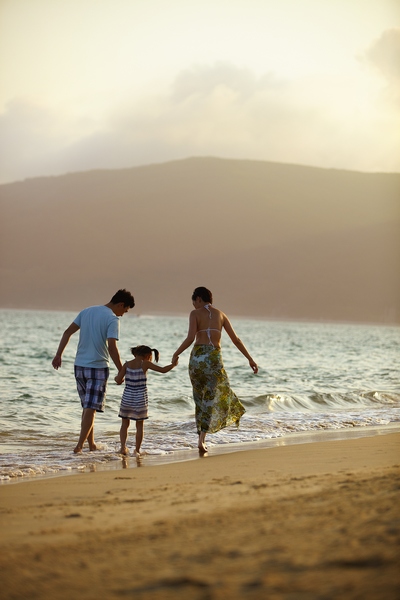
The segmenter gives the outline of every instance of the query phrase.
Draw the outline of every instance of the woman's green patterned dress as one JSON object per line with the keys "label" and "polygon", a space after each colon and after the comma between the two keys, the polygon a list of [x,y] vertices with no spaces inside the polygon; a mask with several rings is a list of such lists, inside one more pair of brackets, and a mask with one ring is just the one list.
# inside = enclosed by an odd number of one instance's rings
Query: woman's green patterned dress
{"label": "woman's green patterned dress", "polygon": [[240,418],[246,410],[230,387],[228,378],[223,364],[221,350],[210,345],[195,345],[192,350],[189,365],[189,374],[193,388],[193,394],[196,410],[195,410],[197,433],[203,432],[214,433],[232,424],[239,425]]}

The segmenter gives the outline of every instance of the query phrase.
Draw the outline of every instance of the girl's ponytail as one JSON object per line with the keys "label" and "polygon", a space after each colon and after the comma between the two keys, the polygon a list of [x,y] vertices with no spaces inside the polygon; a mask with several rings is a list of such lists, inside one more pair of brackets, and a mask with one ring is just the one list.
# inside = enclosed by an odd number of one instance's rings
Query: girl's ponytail
{"label": "girl's ponytail", "polygon": [[131,348],[131,352],[135,357],[138,356],[146,356],[152,353],[154,353],[156,363],[157,362],[159,361],[159,353],[157,349],[152,349],[148,346],[144,345],[140,345],[135,347]]}

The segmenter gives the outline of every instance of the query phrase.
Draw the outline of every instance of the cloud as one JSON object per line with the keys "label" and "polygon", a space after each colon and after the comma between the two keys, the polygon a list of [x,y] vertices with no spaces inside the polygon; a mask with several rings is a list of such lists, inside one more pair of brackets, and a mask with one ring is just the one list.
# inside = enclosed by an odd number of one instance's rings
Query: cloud
{"label": "cloud", "polygon": [[186,100],[192,96],[201,97],[205,97],[211,94],[217,89],[223,87],[242,99],[248,98],[261,90],[281,85],[272,73],[268,74],[258,80],[250,69],[236,66],[228,63],[219,62],[211,67],[204,65],[197,65],[190,69],[186,69],[179,74],[173,84],[172,89],[172,97],[174,101],[179,102]]}
{"label": "cloud", "polygon": [[[399,171],[400,144],[397,133],[398,117],[392,107],[377,107],[373,98],[356,88],[353,79],[312,78],[293,80],[279,80],[271,73],[257,78],[251,70],[226,63],[211,65],[198,65],[179,73],[168,89],[139,98],[135,96],[119,99],[99,121],[77,119],[66,113],[38,105],[27,100],[13,101],[0,118],[0,135],[2,139],[4,157],[0,174],[1,181],[10,181],[27,177],[103,168],[123,168],[195,156],[213,156],[303,164],[323,167],[367,171]],[[391,44],[386,39],[379,61],[389,69],[391,53],[388,48],[394,48],[394,38],[390,36]]]}
{"label": "cloud", "polygon": [[46,145],[50,148],[53,140],[56,149],[59,145],[55,139],[53,128],[56,122],[48,111],[27,99],[19,99],[8,103],[5,112],[0,118],[1,180],[12,180],[20,173],[35,173],[36,164],[40,164],[43,155],[46,151],[39,141],[41,136],[46,140]]}
{"label": "cloud", "polygon": [[30,98],[18,98],[8,103],[3,114],[0,115],[0,182],[16,180],[41,175],[54,174],[62,172],[62,166],[57,164],[57,157],[76,139],[83,136],[88,128],[81,122],[76,122],[61,111],[45,106]]}
{"label": "cloud", "polygon": [[367,63],[381,73],[391,83],[395,83],[400,84],[400,28],[393,28],[384,31],[378,39],[374,41],[365,53],[364,58]]}
{"label": "cloud", "polygon": [[375,40],[361,57],[361,62],[365,64],[376,73],[385,81],[385,85],[379,97],[383,105],[391,105],[399,115],[400,97],[400,28],[393,28],[384,31],[379,38]]}

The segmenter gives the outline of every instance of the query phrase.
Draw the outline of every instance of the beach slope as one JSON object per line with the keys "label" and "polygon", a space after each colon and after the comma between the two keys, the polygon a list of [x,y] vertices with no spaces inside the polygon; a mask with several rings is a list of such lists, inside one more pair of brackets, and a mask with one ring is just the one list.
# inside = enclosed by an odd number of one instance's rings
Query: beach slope
{"label": "beach slope", "polygon": [[240,452],[157,466],[139,468],[81,474],[5,485],[0,488],[1,528],[1,595],[2,599],[68,599],[78,596],[89,600],[102,598],[113,599],[157,600],[316,599],[330,598],[391,600],[399,597],[400,582],[399,555],[400,527],[400,433],[365,438],[311,443]]}

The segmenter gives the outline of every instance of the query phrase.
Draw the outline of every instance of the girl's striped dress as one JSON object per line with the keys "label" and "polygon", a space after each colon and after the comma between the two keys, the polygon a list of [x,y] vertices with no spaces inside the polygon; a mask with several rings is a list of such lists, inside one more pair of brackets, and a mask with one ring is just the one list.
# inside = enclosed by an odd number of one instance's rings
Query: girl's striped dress
{"label": "girl's striped dress", "polygon": [[141,368],[135,369],[131,369],[127,367],[125,377],[125,387],[120,406],[119,417],[123,418],[127,418],[135,420],[143,420],[148,418],[148,404],[147,383],[147,379],[146,375]]}

